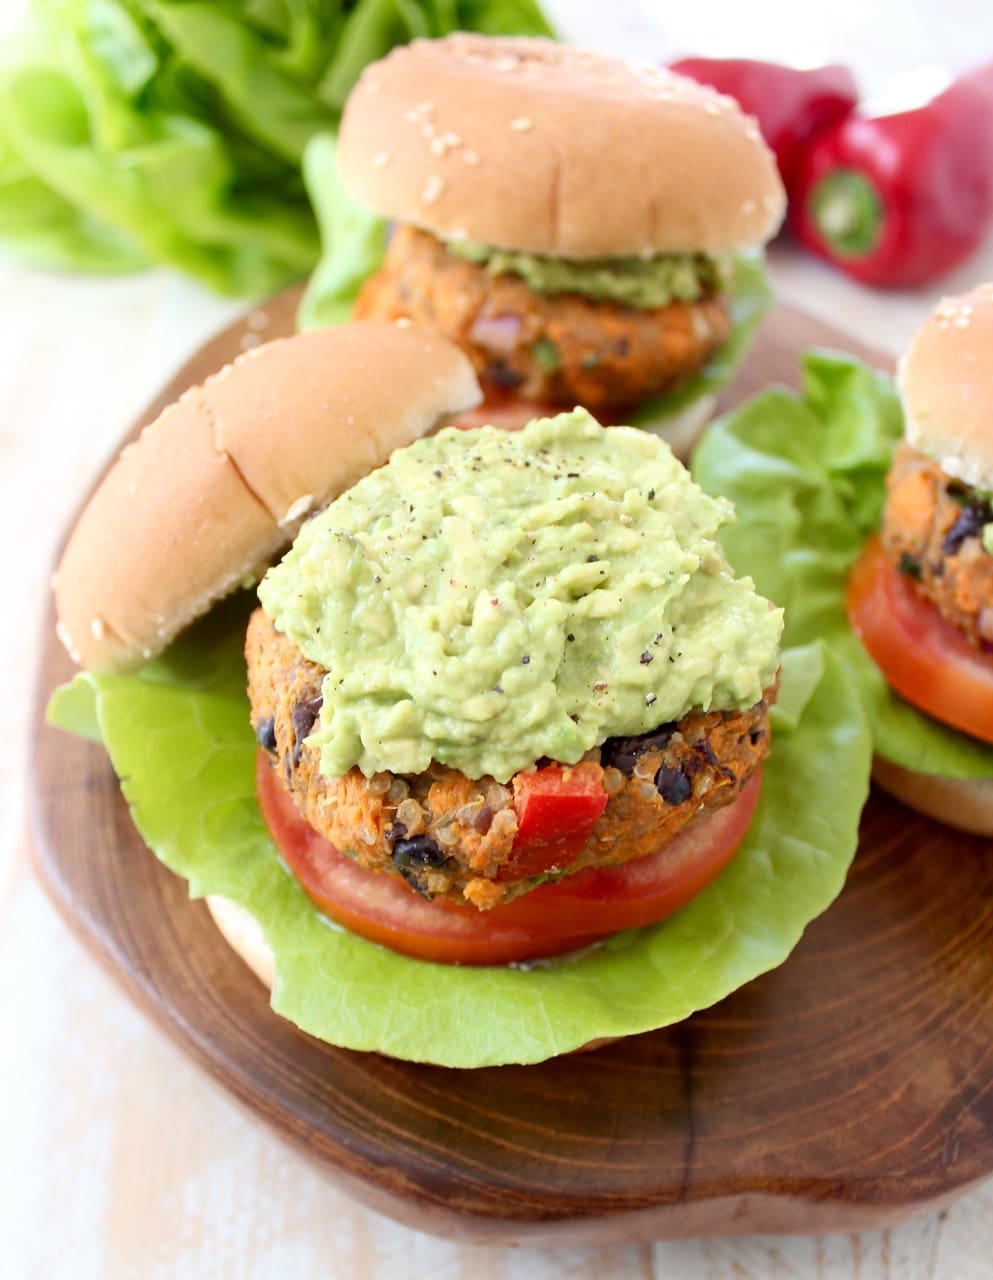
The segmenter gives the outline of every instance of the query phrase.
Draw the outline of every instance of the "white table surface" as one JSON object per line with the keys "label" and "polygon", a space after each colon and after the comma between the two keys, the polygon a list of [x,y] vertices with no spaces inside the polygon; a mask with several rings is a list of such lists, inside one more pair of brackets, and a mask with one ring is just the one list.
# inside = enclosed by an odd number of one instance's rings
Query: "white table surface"
{"label": "white table surface", "polygon": [[[560,1280],[586,1276],[697,1280],[830,1280],[851,1276],[869,1280],[986,1280],[993,1275],[993,1181],[970,1192],[948,1210],[883,1232],[820,1238],[709,1240],[603,1249],[504,1249],[451,1244],[397,1225],[342,1196],[301,1157],[249,1121],[133,1007],[66,931],[33,879],[26,858],[24,757],[38,629],[52,556],[63,522],[127,424],[180,362],[242,307],[165,272],[111,281],[44,275],[0,259],[0,545],[4,546],[0,657],[0,970],[0,1276],[169,1279],[221,1277],[365,1277]],[[993,52],[993,7],[985,0],[924,4],[833,0],[828,14],[806,5],[696,3],[677,15],[661,3],[549,3],[569,35],[650,58],[697,48],[817,60],[847,56],[871,89],[892,72],[929,60],[957,66]],[[790,249],[775,251],[772,270],[779,294],[882,348],[897,352],[938,295],[993,276],[993,243],[939,288],[912,295],[869,293]],[[0,28],[13,11],[13,0],[0,0]]]}

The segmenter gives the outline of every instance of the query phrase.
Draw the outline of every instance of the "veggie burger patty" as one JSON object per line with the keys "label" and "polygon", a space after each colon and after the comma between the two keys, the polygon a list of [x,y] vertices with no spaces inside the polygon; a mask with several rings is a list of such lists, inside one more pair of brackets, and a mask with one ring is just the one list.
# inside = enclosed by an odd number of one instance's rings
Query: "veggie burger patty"
{"label": "veggie burger patty", "polygon": [[[786,198],[774,159],[755,124],[732,99],[675,73],[547,40],[476,38],[462,34],[440,41],[415,40],[366,69],[347,100],[338,137],[338,172],[344,189],[357,205],[390,220],[394,229],[385,262],[360,293],[356,316],[410,320],[436,329],[459,345],[472,361],[490,405],[500,405],[506,424],[527,422],[527,405],[584,406],[616,422],[636,406],[672,439],[685,441],[694,424],[685,411],[731,371],[751,328],[753,268],[739,274],[731,260],[758,252],[780,226]],[[729,357],[682,397],[677,394],[721,347]]]}
{"label": "veggie burger patty", "polygon": [[[259,608],[250,619],[246,647],[252,719],[258,741],[269,754],[302,815],[323,836],[365,868],[400,876],[426,898],[440,897],[485,908],[517,896],[552,876],[514,878],[514,845],[519,823],[516,806],[522,779],[535,769],[520,771],[502,785],[489,776],[471,779],[458,770],[435,763],[426,771],[402,776],[383,769],[366,778],[357,767],[336,778],[320,772],[320,751],[307,741],[321,708],[324,668],[308,660]],[[584,756],[583,764],[608,797],[603,813],[578,855],[560,874],[567,875],[593,865],[613,865],[654,852],[695,819],[733,802],[768,751],[768,706],[775,692],[770,688],[761,701],[744,711],[696,711],[639,736],[610,738]]]}
{"label": "veggie burger patty", "polygon": [[688,267],[682,295],[659,307],[634,306],[573,291],[538,292],[513,269],[498,272],[462,256],[427,232],[405,224],[394,232],[383,267],[365,285],[356,307],[356,317],[388,319],[408,318],[421,326],[434,327],[467,352],[485,389],[514,393],[534,402],[567,405],[581,403],[596,409],[630,405],[672,390],[699,370],[730,335],[728,303],[713,279],[701,286]]}
{"label": "veggie burger patty", "polygon": [[977,647],[993,647],[993,511],[990,496],[947,474],[935,460],[905,442],[899,444],[888,480],[888,495],[883,524],[883,544],[889,558],[903,573],[913,579],[918,590]]}

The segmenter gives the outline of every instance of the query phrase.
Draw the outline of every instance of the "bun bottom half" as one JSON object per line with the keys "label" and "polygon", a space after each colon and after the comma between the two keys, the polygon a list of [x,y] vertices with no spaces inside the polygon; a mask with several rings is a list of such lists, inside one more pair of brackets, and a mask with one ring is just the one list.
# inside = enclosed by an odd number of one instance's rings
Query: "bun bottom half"
{"label": "bun bottom half", "polygon": [[[241,958],[263,984],[271,991],[275,980],[275,961],[273,953],[256,918],[243,906],[223,896],[209,895],[205,900],[215,924],[227,943]],[[582,1053],[614,1043],[617,1037],[604,1037],[592,1040],[571,1052]]]}
{"label": "bun bottom half", "polygon": [[269,990],[273,989],[275,978],[275,959],[261,926],[256,919],[245,907],[223,896],[211,895],[204,899],[214,921],[225,940]]}
{"label": "bun bottom half", "polygon": [[874,781],[888,793],[908,807],[964,832],[993,838],[993,778],[962,779],[941,777],[910,770],[876,756],[873,763],[872,776]]}

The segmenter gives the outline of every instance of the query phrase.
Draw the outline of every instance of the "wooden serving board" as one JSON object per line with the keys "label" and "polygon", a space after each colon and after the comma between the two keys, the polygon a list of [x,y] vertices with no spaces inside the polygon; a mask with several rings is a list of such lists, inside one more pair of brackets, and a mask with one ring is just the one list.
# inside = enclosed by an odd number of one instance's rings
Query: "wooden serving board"
{"label": "wooden serving board", "polygon": [[[311,1039],[271,1013],[263,988],[221,940],[205,909],[145,848],[135,831],[104,751],[42,723],[49,692],[73,672],[49,622],[43,635],[32,754],[30,807],[37,871],[67,923],[146,1011],[253,1115],[314,1159],[336,1181],[372,1206],[422,1230],[480,1242],[607,1243],[694,1235],[833,1231],[877,1227],[942,1204],[993,1171],[993,852],[987,842],[943,829],[874,794],[865,812],[859,853],[841,899],[811,927],[787,964],[681,1025],[536,1066],[456,1071],[339,1050]],[[798,353],[812,344],[840,347],[888,364],[806,315],[781,307],[768,320],[732,399],[741,399],[772,380],[796,383]],[[210,341],[151,405],[136,430],[182,390],[260,339],[291,332],[296,296],[287,294]]]}

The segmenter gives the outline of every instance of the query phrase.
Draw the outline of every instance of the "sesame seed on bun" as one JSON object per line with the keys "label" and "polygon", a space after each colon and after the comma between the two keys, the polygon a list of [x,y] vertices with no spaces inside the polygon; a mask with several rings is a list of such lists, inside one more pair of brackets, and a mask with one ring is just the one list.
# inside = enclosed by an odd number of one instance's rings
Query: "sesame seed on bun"
{"label": "sesame seed on bun", "polygon": [[993,284],[981,284],[965,294],[943,300],[919,330],[900,366],[899,384],[905,407],[907,436],[913,447],[934,458],[948,475],[983,490],[993,490]]}
{"label": "sesame seed on bun", "polygon": [[729,98],[665,69],[637,66],[618,58],[538,39],[489,37],[460,33],[441,40],[417,40],[367,68],[347,102],[338,143],[341,180],[356,200],[383,215],[424,228],[444,240],[467,240],[532,253],[576,258],[698,252],[716,255],[761,245],[780,227],[786,200],[773,157],[754,122]]}

